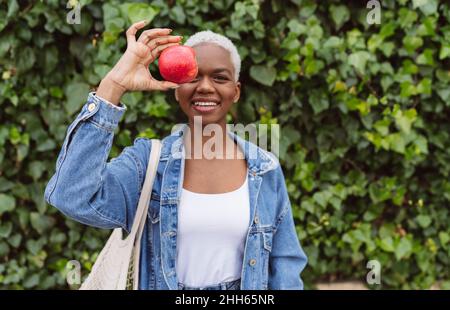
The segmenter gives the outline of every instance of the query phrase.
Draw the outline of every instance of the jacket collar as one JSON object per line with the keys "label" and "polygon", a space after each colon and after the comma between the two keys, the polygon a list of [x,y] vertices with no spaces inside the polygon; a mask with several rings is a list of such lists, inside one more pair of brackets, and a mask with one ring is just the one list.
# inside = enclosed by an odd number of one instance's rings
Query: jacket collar
{"label": "jacket collar", "polygon": [[[246,140],[231,131],[226,132],[230,135],[243,152],[249,169],[250,173],[254,175],[261,175],[278,167],[279,162],[273,153],[269,152]],[[162,140],[161,160],[164,161],[170,158],[179,159],[183,157],[184,153],[183,136],[188,128],[188,124],[178,124],[176,129],[168,136]]]}

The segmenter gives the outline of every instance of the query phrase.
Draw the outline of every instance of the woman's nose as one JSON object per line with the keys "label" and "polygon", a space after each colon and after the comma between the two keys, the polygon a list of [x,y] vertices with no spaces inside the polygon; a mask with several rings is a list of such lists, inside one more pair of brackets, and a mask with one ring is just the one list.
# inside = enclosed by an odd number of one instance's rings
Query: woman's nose
{"label": "woman's nose", "polygon": [[197,91],[199,92],[206,93],[214,92],[215,90],[211,80],[207,77],[202,77],[204,78],[201,78],[197,87]]}

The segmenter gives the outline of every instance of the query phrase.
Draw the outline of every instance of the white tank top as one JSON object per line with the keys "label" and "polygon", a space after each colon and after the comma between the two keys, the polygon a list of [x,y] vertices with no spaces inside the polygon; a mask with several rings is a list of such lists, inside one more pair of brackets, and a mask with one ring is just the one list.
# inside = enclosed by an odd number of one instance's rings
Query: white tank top
{"label": "white tank top", "polygon": [[178,282],[191,287],[202,287],[240,279],[245,243],[249,225],[250,213],[248,182],[248,172],[245,181],[240,188],[230,192],[217,194],[204,194],[192,192],[183,188],[180,199],[178,215],[177,250],[176,269]]}

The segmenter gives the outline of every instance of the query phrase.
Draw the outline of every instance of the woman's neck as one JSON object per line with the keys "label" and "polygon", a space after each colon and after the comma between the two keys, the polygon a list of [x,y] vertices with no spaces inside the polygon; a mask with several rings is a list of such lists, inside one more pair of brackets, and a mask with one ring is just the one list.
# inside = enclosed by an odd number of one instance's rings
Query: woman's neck
{"label": "woman's neck", "polygon": [[187,159],[204,159],[208,160],[219,159],[237,159],[239,155],[239,148],[233,140],[228,134],[226,127],[226,124],[221,124],[199,125],[189,124],[189,129],[186,133],[184,139],[184,143]]}

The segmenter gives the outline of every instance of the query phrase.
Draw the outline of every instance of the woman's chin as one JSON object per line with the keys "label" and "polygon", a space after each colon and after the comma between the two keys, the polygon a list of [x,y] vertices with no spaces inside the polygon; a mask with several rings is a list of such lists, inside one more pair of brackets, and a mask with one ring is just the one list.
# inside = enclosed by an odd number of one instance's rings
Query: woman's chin
{"label": "woman's chin", "polygon": [[218,124],[222,123],[222,120],[227,118],[217,115],[212,115],[193,114],[190,118],[190,122],[191,124],[195,124],[195,122],[200,122],[201,126],[203,126],[203,127],[210,124]]}

